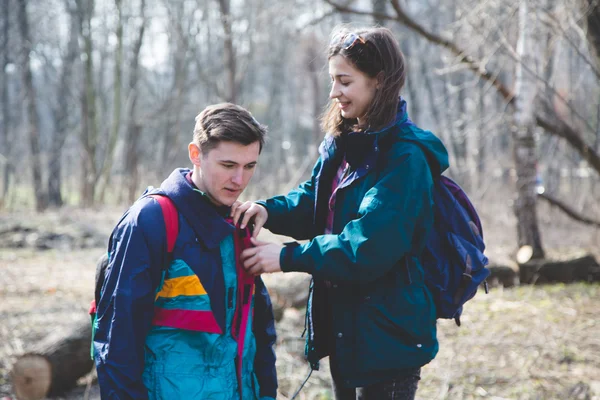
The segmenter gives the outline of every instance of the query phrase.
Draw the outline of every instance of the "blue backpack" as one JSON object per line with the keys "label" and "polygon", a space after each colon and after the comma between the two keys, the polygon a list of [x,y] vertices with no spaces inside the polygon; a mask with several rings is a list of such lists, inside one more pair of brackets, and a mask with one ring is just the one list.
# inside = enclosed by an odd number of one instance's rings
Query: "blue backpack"
{"label": "blue backpack", "polygon": [[488,290],[486,279],[491,272],[485,267],[488,263],[487,257],[483,254],[485,247],[481,222],[475,209],[465,193],[453,180],[444,176],[440,176],[434,179],[433,197],[434,203],[434,225],[426,243],[426,248],[421,258],[425,274],[425,281],[433,296],[437,310],[437,318],[454,319],[459,327],[464,303],[474,297],[480,284],[484,283],[486,294]]}

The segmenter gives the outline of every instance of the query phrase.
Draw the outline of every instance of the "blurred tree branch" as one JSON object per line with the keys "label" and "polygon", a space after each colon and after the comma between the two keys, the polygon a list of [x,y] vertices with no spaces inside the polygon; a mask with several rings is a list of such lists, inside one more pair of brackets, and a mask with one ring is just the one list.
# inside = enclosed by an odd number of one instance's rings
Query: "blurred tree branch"
{"label": "blurred tree branch", "polygon": [[575,210],[565,203],[554,197],[546,193],[538,194],[538,197],[546,201],[551,205],[557,207],[562,211],[573,219],[588,225],[591,225],[600,228],[600,221],[589,218],[579,213]]}

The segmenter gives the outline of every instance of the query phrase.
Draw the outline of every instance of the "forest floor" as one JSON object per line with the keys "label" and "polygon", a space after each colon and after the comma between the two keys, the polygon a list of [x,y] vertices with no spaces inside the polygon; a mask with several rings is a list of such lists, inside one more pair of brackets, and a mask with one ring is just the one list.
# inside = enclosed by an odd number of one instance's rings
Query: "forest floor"
{"label": "forest floor", "polygon": [[[597,316],[600,308],[600,285],[579,283],[566,285],[522,286],[509,289],[493,288],[488,295],[479,293],[466,307],[460,328],[451,321],[441,320],[438,324],[440,351],[436,359],[423,368],[418,399],[600,399],[600,320]],[[15,399],[9,373],[15,358],[52,331],[87,318],[87,309],[92,295],[96,259],[104,252],[110,228],[118,221],[120,211],[67,209],[43,214],[23,213],[0,213],[0,400]],[[304,340],[299,337],[303,329],[304,310],[288,308],[277,325],[278,335],[277,354],[280,391],[278,399],[289,399],[309,372],[303,358]],[[567,253],[587,251],[599,256],[600,246],[597,232],[575,224],[560,222],[543,210],[541,221],[548,255],[558,257]],[[514,222],[507,218],[486,222],[483,214],[488,243],[488,255],[494,263],[510,264],[514,254]],[[313,374],[297,399],[331,399],[327,360],[323,360],[321,370]],[[94,374],[90,374],[80,380],[77,387],[62,398],[67,400],[100,398]],[[268,287],[307,287],[307,277],[301,274],[275,274],[264,277]]]}

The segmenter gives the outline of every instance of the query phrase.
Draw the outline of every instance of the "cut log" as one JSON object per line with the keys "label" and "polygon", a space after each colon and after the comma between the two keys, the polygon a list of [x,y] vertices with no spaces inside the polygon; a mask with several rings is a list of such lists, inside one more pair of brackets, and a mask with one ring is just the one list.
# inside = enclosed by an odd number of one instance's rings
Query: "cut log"
{"label": "cut log", "polygon": [[48,396],[56,396],[76,386],[77,380],[91,371],[93,363],[90,357],[91,333],[91,325],[89,320],[83,320],[67,329],[60,330],[51,334],[37,344],[28,352],[17,358],[11,372],[13,387],[17,400],[35,400],[42,399]]}
{"label": "cut log", "polygon": [[531,260],[531,259],[533,255],[533,247],[529,245],[526,245],[521,247],[518,251],[516,255],[517,263],[522,264],[524,264]]}
{"label": "cut log", "polygon": [[520,282],[524,284],[561,282],[568,283],[579,281],[596,282],[600,281],[600,266],[592,255],[587,255],[569,260],[561,260],[535,259],[519,265],[520,278]]}
{"label": "cut log", "polygon": [[490,287],[494,287],[501,286],[506,288],[516,286],[519,284],[519,278],[516,271],[512,268],[508,266],[500,265],[489,265],[486,267],[490,270],[490,274],[487,279],[486,279]]}

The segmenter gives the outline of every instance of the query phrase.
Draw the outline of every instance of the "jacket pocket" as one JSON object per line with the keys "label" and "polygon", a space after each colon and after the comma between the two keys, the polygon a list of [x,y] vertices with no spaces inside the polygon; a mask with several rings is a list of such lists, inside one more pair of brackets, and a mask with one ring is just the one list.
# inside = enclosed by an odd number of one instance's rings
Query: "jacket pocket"
{"label": "jacket pocket", "polygon": [[405,285],[401,284],[389,289],[388,293],[366,296],[358,308],[356,319],[356,350],[358,354],[357,363],[358,368],[370,373],[387,370],[419,367],[430,361],[437,351],[435,308],[429,293],[422,282]]}

